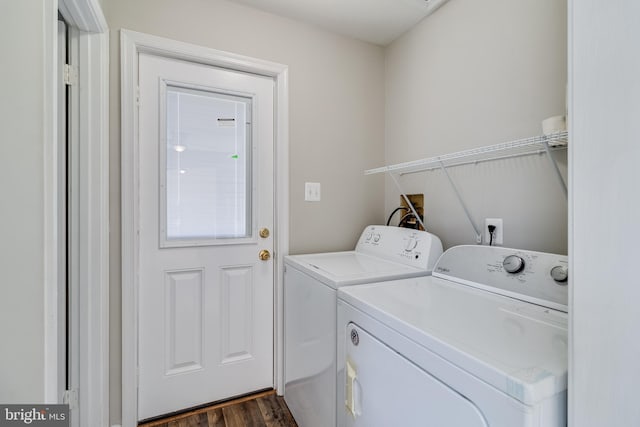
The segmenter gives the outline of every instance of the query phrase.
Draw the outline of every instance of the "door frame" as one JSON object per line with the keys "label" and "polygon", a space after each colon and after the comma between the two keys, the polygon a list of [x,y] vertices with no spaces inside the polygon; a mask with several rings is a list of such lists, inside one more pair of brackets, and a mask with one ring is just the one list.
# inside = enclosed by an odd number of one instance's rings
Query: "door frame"
{"label": "door frame", "polygon": [[[44,72],[44,150],[43,157],[45,198],[44,203],[45,281],[44,322],[44,402],[49,403],[61,403],[68,400],[75,414],[74,424],[104,426],[109,424],[109,177],[109,36],[107,23],[98,0],[54,0],[47,3],[46,14],[43,18],[45,37]],[[77,366],[65,374],[71,377],[71,392],[62,397],[59,392],[66,382],[59,371],[58,349],[66,346],[66,338],[58,333],[57,324],[66,315],[57,304],[61,289],[57,279],[58,260],[61,256],[57,248],[58,242],[65,237],[57,234],[58,193],[65,190],[57,178],[58,170],[57,155],[58,149],[57,126],[58,79],[57,32],[58,11],[62,14],[69,27],[70,61],[75,70],[70,92],[74,103],[68,112],[70,120],[69,139],[78,149],[74,173],[81,184],[77,189],[76,220],[79,230],[75,244],[77,257],[68,258],[69,267],[78,271],[77,298],[65,309],[77,311],[78,316],[72,320],[78,327],[71,326],[68,338],[77,346]],[[69,170],[75,166],[68,164]]]}
{"label": "door frame", "polygon": [[274,141],[274,173],[275,177],[274,212],[274,369],[274,384],[279,394],[283,393],[283,328],[283,258],[288,254],[289,192],[288,155],[288,67],[284,65],[156,36],[122,29],[120,35],[121,63],[121,138],[122,296],[122,427],[133,427],[137,426],[138,400],[137,392],[138,384],[138,279],[139,261],[138,257],[139,243],[138,227],[139,221],[139,178],[137,174],[139,158],[139,129],[138,108],[139,94],[137,80],[139,68],[138,59],[140,52],[173,59],[184,60],[273,78],[275,84],[274,97],[275,130]]}

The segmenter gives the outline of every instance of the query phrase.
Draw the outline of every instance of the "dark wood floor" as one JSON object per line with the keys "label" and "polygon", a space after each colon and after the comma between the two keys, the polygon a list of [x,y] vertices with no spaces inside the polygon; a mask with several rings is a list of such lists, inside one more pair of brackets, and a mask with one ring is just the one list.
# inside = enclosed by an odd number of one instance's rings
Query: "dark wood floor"
{"label": "dark wood floor", "polygon": [[139,427],[297,427],[296,423],[288,409],[282,397],[276,395],[274,391],[268,391],[196,410],[139,425]]}

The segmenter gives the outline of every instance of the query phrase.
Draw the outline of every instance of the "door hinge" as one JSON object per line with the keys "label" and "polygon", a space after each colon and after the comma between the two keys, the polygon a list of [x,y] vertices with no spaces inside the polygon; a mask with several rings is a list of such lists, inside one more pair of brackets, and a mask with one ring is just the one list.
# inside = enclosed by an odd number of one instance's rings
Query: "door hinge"
{"label": "door hinge", "polygon": [[77,68],[74,67],[68,64],[65,64],[63,68],[63,81],[65,85],[72,85],[76,84],[77,80]]}
{"label": "door hinge", "polygon": [[136,104],[139,108],[140,104],[140,89],[138,85],[136,88]]}
{"label": "door hinge", "polygon": [[69,390],[65,390],[64,394],[63,395],[63,403],[67,404],[69,405],[69,409],[72,410],[78,409],[78,393],[76,389],[71,389]]}

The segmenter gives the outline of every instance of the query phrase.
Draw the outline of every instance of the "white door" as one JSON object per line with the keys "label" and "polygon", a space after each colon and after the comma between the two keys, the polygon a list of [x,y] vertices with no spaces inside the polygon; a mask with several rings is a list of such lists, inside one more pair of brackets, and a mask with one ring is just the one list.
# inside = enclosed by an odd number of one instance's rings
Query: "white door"
{"label": "white door", "polygon": [[274,81],[269,78],[145,54],[139,56],[139,125],[140,139],[139,166],[140,222],[139,283],[139,420],[145,419],[273,386],[273,260],[258,257],[273,249],[274,171],[273,142],[273,105]]}

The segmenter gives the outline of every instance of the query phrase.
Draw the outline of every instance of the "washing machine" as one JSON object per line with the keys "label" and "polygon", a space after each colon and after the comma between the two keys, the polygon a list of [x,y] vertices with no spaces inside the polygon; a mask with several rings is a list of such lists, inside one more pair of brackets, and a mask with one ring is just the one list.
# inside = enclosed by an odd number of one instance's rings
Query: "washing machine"
{"label": "washing machine", "polygon": [[458,246],[447,250],[438,261],[431,276],[340,289],[338,293],[338,425],[346,427],[430,426],[447,427],[550,427],[567,426],[567,288],[568,266],[566,256],[488,246]]}
{"label": "washing machine", "polygon": [[284,261],[285,383],[284,398],[291,412],[300,427],[330,427],[336,425],[336,320],[337,290],[352,285],[428,275],[442,252],[442,245],[439,237],[424,231],[394,227],[372,225],[364,229],[354,251],[286,256]]}

